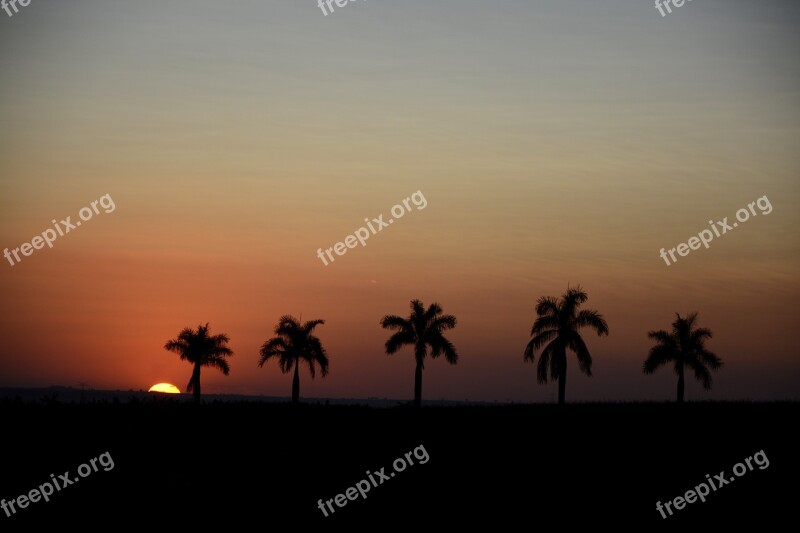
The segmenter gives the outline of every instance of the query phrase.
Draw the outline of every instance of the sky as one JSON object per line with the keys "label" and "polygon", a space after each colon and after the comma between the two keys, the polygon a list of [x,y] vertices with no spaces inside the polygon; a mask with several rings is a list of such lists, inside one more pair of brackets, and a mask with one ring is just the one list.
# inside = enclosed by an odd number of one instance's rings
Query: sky
{"label": "sky", "polygon": [[[791,1],[693,0],[662,17],[651,1],[519,0],[356,0],[325,15],[313,0],[34,1],[10,17],[0,10],[0,249],[42,245],[17,261],[0,257],[0,386],[88,385],[96,389],[144,390],[161,381],[186,389],[192,367],[162,347],[182,329],[203,324],[230,337],[231,375],[203,369],[202,392],[289,396],[292,382],[273,361],[258,368],[258,350],[283,314],[327,321],[315,330],[331,358],[327,378],[301,373],[301,397],[413,398],[414,364],[412,348],[386,356],[381,316],[408,313],[411,299],[438,303],[459,322],[447,335],[459,351],[459,364],[427,359],[423,381],[423,399],[554,402],[558,384],[537,385],[535,365],[522,362],[540,296],[558,296],[579,283],[590,295],[583,307],[599,311],[609,323],[609,337],[583,332],[594,361],[592,378],[579,373],[575,355],[568,356],[567,401],[673,400],[677,378],[670,367],[645,376],[640,369],[650,347],[647,331],[669,328],[676,315],[697,311],[700,325],[715,333],[706,346],[725,361],[709,392],[690,378],[686,399],[800,399],[799,281],[800,125],[799,4]],[[658,254],[688,240],[759,199],[744,222],[668,265]],[[318,256],[380,215],[394,222],[326,265]],[[70,216],[72,223],[88,218],[48,246],[31,240]],[[395,220],[389,210],[414,194],[423,199]]]}

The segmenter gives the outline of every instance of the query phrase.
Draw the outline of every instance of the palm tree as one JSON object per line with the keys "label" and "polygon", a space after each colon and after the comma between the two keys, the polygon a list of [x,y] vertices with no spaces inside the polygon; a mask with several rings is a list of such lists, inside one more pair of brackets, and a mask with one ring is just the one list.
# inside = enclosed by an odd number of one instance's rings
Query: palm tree
{"label": "palm tree", "polygon": [[328,374],[329,364],[326,352],[319,339],[311,333],[317,325],[325,324],[324,320],[313,320],[301,325],[297,319],[290,315],[281,317],[274,330],[275,336],[264,343],[260,350],[259,368],[272,357],[278,357],[281,373],[288,373],[294,366],[294,374],[292,388],[292,403],[299,403],[299,366],[301,359],[309,365],[312,380],[315,376],[315,363],[319,363],[323,378]]}
{"label": "palm tree", "polygon": [[169,340],[164,346],[166,350],[180,354],[180,360],[187,360],[195,366],[185,392],[193,392],[195,402],[199,404],[201,396],[200,371],[202,366],[215,367],[225,375],[229,375],[230,370],[226,357],[232,356],[233,352],[226,345],[229,341],[229,337],[224,334],[209,336],[209,323],[204,326],[199,325],[196,332],[189,328],[184,328],[175,339]]}
{"label": "palm tree", "polygon": [[677,396],[677,402],[681,404],[684,400],[684,368],[687,367],[694,371],[696,379],[702,382],[704,389],[709,390],[711,386],[711,376],[708,368],[715,370],[720,368],[723,364],[721,359],[705,348],[705,340],[712,338],[712,332],[706,328],[694,328],[698,313],[691,313],[684,318],[676,313],[677,318],[672,324],[672,333],[662,330],[648,332],[648,337],[656,341],[656,345],[651,348],[648,356],[643,365],[643,373],[650,374],[663,365],[673,361],[675,371],[678,375]]}
{"label": "palm tree", "polygon": [[609,331],[606,322],[598,312],[593,310],[584,310],[578,311],[578,307],[588,299],[587,293],[579,286],[575,288],[568,288],[561,299],[550,297],[543,297],[538,300],[535,310],[538,316],[533,325],[531,332],[532,339],[528,343],[524,353],[524,361],[534,362],[534,351],[544,347],[541,352],[537,368],[537,383],[547,383],[548,366],[551,379],[559,380],[558,403],[565,404],[565,387],[567,372],[567,361],[566,352],[568,348],[576,353],[580,370],[591,377],[592,358],[579,332],[580,328],[588,326],[594,329],[599,336],[608,335]]}
{"label": "palm tree", "polygon": [[414,299],[410,304],[412,311],[408,319],[395,315],[388,315],[383,317],[380,322],[382,327],[396,331],[385,343],[386,354],[392,355],[404,345],[413,345],[416,362],[414,398],[414,403],[417,407],[421,406],[422,374],[424,367],[424,360],[427,354],[427,347],[431,348],[431,357],[436,359],[439,355],[444,354],[446,361],[451,364],[456,364],[458,360],[458,355],[452,343],[443,336],[442,331],[453,329],[456,325],[456,318],[452,315],[443,315],[441,307],[436,303],[431,304],[426,311],[420,300]]}

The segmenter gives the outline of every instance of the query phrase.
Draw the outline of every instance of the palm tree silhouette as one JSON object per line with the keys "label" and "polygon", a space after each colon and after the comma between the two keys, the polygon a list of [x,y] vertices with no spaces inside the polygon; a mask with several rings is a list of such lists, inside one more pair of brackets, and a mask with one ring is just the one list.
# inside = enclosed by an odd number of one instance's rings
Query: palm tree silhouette
{"label": "palm tree silhouette", "polygon": [[233,352],[225,345],[229,342],[229,338],[226,334],[208,335],[209,324],[204,325],[199,325],[196,332],[190,328],[184,328],[175,339],[169,340],[164,346],[166,350],[179,354],[181,360],[187,360],[195,366],[185,392],[193,392],[195,402],[199,404],[201,396],[200,371],[202,365],[219,369],[225,376],[229,375],[230,370],[226,357],[232,356]]}
{"label": "palm tree silhouette", "polygon": [[705,340],[712,338],[712,332],[706,328],[694,328],[698,313],[690,313],[684,319],[676,312],[676,319],[672,324],[672,333],[662,330],[648,332],[648,337],[656,341],[656,345],[651,348],[648,356],[643,365],[643,373],[652,375],[659,367],[674,361],[674,370],[678,374],[677,397],[677,402],[681,404],[684,400],[684,370],[686,366],[694,371],[696,379],[702,382],[704,389],[709,390],[711,386],[711,377],[709,369],[716,370],[724,364],[720,358],[705,348]]}
{"label": "palm tree silhouette", "polygon": [[416,364],[414,398],[414,403],[417,407],[421,406],[422,374],[428,345],[431,349],[431,357],[436,358],[443,353],[447,362],[451,364],[456,364],[458,360],[458,355],[452,343],[443,336],[442,331],[453,329],[456,325],[456,318],[452,315],[443,315],[441,307],[436,303],[431,304],[426,312],[421,301],[416,299],[410,303],[412,311],[408,319],[395,315],[384,316],[381,320],[381,326],[386,329],[397,330],[385,343],[386,354],[392,355],[404,345],[414,345]]}
{"label": "palm tree silhouette", "polygon": [[565,390],[567,363],[566,350],[569,349],[576,353],[580,370],[591,377],[592,358],[578,330],[587,326],[596,330],[599,336],[608,335],[609,331],[606,322],[598,312],[593,310],[584,310],[578,311],[578,307],[588,299],[587,293],[579,286],[575,288],[568,288],[561,299],[550,297],[541,297],[538,301],[535,309],[538,316],[533,325],[531,332],[532,340],[527,344],[524,354],[524,361],[534,362],[534,351],[544,347],[541,352],[537,368],[537,383],[547,383],[548,366],[551,378],[559,381],[558,404],[565,404]]}
{"label": "palm tree silhouette", "polygon": [[328,374],[329,362],[326,352],[319,339],[311,333],[317,325],[325,324],[325,320],[313,320],[301,325],[297,319],[290,315],[281,317],[274,330],[275,336],[264,343],[260,350],[259,368],[272,357],[278,357],[281,373],[288,373],[294,366],[294,374],[292,388],[292,403],[299,403],[299,365],[301,360],[306,361],[309,366],[312,380],[315,376],[315,363],[319,363],[323,378]]}

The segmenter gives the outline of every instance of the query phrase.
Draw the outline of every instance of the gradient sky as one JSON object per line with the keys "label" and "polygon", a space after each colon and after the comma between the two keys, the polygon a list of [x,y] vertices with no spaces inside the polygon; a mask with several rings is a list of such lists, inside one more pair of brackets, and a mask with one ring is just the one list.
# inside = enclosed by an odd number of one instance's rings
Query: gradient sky
{"label": "gradient sky", "polygon": [[[231,376],[204,369],[203,392],[289,396],[292,379],[273,363],[257,368],[258,350],[282,314],[327,320],[317,331],[332,361],[327,379],[301,374],[302,397],[413,397],[413,350],[387,357],[379,321],[384,314],[407,314],[411,298],[438,302],[460,322],[449,335],[461,355],[458,365],[428,359],[423,380],[423,399],[553,401],[557,384],[537,385],[534,365],[522,363],[539,296],[558,295],[579,282],[610,325],[610,337],[584,334],[594,359],[593,378],[579,374],[575,357],[570,355],[566,400],[672,400],[677,378],[670,367],[648,377],[640,373],[652,329],[668,329],[676,312],[698,311],[700,324],[715,332],[708,346],[726,362],[708,393],[690,379],[687,399],[800,399],[799,281],[800,127],[800,3],[791,1],[693,0],[662,18],[651,1],[359,0],[324,17],[314,0],[34,1],[11,18],[0,12],[0,249],[17,247],[94,200],[108,193],[117,205],[14,266],[1,258],[0,386],[60,385],[139,390],[164,381],[185,388],[192,368],[162,347],[184,327],[210,322],[212,332],[231,335]],[[429,202],[325,268],[315,253],[334,244],[419,189]],[[766,194],[773,208],[668,267],[657,253],[683,241]]]}

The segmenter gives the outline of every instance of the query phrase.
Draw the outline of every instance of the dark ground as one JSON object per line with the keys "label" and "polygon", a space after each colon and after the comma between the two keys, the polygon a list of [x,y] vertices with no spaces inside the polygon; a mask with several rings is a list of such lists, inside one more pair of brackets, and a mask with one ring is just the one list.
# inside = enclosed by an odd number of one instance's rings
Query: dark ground
{"label": "dark ground", "polygon": [[[85,531],[116,531],[121,523],[127,529],[201,526],[201,532],[218,525],[225,531],[284,529],[292,525],[309,525],[309,529],[396,530],[404,525],[421,526],[430,523],[452,529],[470,524],[498,531],[556,525],[612,525],[640,531],[685,529],[689,526],[725,526],[759,522],[766,532],[796,522],[798,426],[798,403],[688,403],[683,405],[651,403],[409,408],[377,409],[362,407],[245,403],[192,404],[155,398],[145,402],[69,404],[0,400],[2,467],[0,497],[8,501],[67,471],[76,478],[78,466],[107,451],[115,461],[113,471],[97,471],[51,496],[49,501],[32,503],[9,518],[0,510],[0,531],[27,531],[36,526],[78,525]],[[425,464],[414,464],[361,497],[325,518],[316,501],[331,499],[382,467],[390,474],[393,461],[422,444],[431,459]],[[656,510],[656,501],[667,502],[724,470],[726,479],[733,477],[733,465],[762,450],[769,460],[769,468],[752,470],[664,520]]]}

